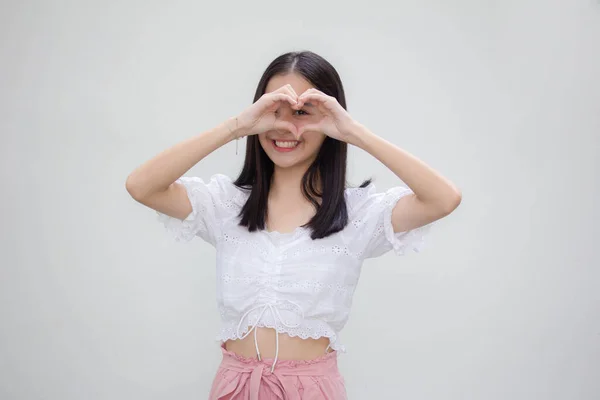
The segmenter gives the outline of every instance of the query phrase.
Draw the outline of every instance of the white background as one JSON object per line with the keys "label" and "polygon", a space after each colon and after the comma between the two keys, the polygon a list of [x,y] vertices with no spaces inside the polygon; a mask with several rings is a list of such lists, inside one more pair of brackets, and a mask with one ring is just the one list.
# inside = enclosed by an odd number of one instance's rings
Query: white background
{"label": "white background", "polygon": [[[221,355],[214,339],[219,324],[215,301],[214,249],[198,238],[187,244],[173,242],[158,223],[154,212],[133,201],[125,190],[125,178],[135,167],[167,147],[214,126],[250,105],[260,76],[271,60],[286,51],[310,49],[335,65],[345,85],[349,113],[368,128],[414,154],[445,175],[463,191],[463,202],[453,214],[437,223],[424,252],[397,258],[390,253],[365,263],[350,320],[341,336],[349,351],[339,359],[351,399],[551,399],[588,400],[600,398],[600,258],[598,254],[600,123],[600,2],[592,0],[509,1],[441,0],[342,2],[58,1],[2,1],[0,13],[1,250],[0,291],[0,400],[205,399]],[[353,185],[373,175],[380,191],[400,183],[391,171],[361,149],[351,148],[349,172]],[[187,173],[205,178],[219,171],[235,177],[244,159],[230,142]]]}

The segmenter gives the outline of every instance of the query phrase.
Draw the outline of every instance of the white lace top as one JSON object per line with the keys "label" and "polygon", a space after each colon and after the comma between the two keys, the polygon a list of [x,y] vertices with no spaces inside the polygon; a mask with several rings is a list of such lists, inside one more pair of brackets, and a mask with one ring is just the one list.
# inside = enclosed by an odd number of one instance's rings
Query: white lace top
{"label": "white lace top", "polygon": [[364,188],[347,188],[345,193],[350,223],[341,231],[321,239],[311,240],[309,228],[299,227],[291,233],[261,231],[249,232],[246,227],[238,225],[238,214],[249,193],[235,186],[227,175],[215,174],[208,182],[196,177],[182,177],[177,181],[186,187],[193,210],[184,221],[158,212],[158,217],[176,240],[188,241],[197,236],[216,247],[217,289],[217,301],[222,323],[217,339],[223,341],[245,337],[256,326],[270,327],[293,336],[304,338],[328,337],[334,350],[346,351],[338,336],[348,319],[354,292],[356,288],[364,259],[379,256],[393,249],[398,256],[410,250],[418,252],[422,249],[424,236],[432,224],[401,233],[394,233],[391,221],[392,210],[398,199],[412,192],[409,188],[397,186],[378,194],[373,183]]}

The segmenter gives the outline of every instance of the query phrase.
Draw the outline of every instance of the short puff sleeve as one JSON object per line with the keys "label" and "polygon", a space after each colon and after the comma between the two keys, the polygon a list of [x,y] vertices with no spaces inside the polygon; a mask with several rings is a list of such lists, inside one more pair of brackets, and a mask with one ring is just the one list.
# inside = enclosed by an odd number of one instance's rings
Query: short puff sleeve
{"label": "short puff sleeve", "polygon": [[410,251],[418,252],[422,251],[425,245],[425,239],[433,223],[402,232],[395,232],[392,223],[392,212],[399,199],[414,192],[410,188],[399,186],[393,187],[384,192],[377,192],[375,184],[371,183],[363,188],[352,188],[348,198],[350,213],[350,220],[357,228],[358,237],[354,243],[361,249],[362,258],[372,258],[380,256],[391,250],[397,255],[403,255]]}
{"label": "short puff sleeve", "polygon": [[207,182],[198,177],[181,177],[175,181],[185,187],[192,209],[189,215],[183,220],[167,215],[157,211],[158,219],[164,226],[170,235],[177,241],[189,241],[198,235],[205,241],[215,246],[220,233],[220,228],[225,220],[230,217],[234,208],[230,203],[237,193],[237,189],[228,176],[221,174],[215,174]]}

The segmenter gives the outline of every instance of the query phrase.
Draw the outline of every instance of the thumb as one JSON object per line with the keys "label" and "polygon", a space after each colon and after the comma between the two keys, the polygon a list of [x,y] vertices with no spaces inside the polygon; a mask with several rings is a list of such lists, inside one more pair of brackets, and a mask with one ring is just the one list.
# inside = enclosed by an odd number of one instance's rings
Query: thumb
{"label": "thumb", "polygon": [[299,137],[306,132],[313,131],[321,132],[320,125],[318,124],[308,124],[299,128],[298,133],[298,137]]}
{"label": "thumb", "polygon": [[290,132],[296,137],[298,137],[298,131],[295,125],[289,122],[284,121],[280,120],[278,120],[274,123],[273,128],[278,131],[286,131],[286,130]]}

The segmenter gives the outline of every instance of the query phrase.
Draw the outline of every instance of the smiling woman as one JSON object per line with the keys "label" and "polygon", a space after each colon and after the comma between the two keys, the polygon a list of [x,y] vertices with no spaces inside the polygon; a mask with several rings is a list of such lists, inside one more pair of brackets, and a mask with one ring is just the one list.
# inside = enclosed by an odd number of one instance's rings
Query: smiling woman
{"label": "smiling woman", "polygon": [[[393,250],[396,255],[422,250],[425,236],[433,222],[451,213],[460,204],[461,194],[454,185],[417,158],[374,134],[348,114],[343,86],[337,72],[329,62],[312,51],[285,53],[272,61],[259,81],[253,104],[242,112],[215,127],[166,150],[140,166],[129,175],[125,186],[134,199],[157,211],[160,219],[177,240],[189,240],[196,236],[217,247],[217,296],[222,325],[218,335],[223,358],[213,382],[209,399],[346,399],[345,382],[337,367],[338,352],[345,351],[338,335],[346,323],[363,261]],[[357,187],[346,185],[347,144],[359,147],[378,159],[410,187],[396,186],[384,192],[377,192],[370,180]],[[185,172],[219,147],[243,136],[247,141],[245,160],[241,173],[235,180],[217,173],[208,181],[195,177],[182,177]]]}
{"label": "smiling woman", "polygon": [[[301,134],[301,130],[310,123],[318,122],[324,115],[313,105],[302,108],[301,103],[296,104],[282,104],[276,110],[274,114],[278,120],[287,122],[290,129],[273,129],[258,134],[258,140],[269,160],[279,167],[284,168],[295,167],[296,170],[301,169],[306,170],[315,160],[323,143],[327,137],[324,133],[314,130]],[[265,93],[271,93],[281,88],[288,88],[291,96],[298,98],[297,93],[304,93],[308,90],[314,88],[313,84],[301,74],[296,72],[283,73],[281,72],[271,77],[265,87]],[[246,182],[239,182],[242,186]],[[257,139],[248,139],[255,142]],[[251,142],[250,148],[254,147]]]}
{"label": "smiling woman", "polygon": [[[265,151],[272,161],[282,167],[288,167],[294,165],[311,165],[318,153],[318,151],[327,135],[315,130],[302,135],[296,134],[297,140],[289,140],[290,133],[294,136],[294,132],[287,132],[279,130],[259,134],[259,140]],[[309,123],[317,122],[324,116],[313,106],[310,113],[302,109],[296,110],[301,106],[297,104],[292,106],[284,104],[276,111],[275,116],[281,120],[288,121],[295,127],[297,133]],[[294,93],[303,93],[314,87],[298,73],[289,73],[289,74],[273,76],[267,85],[266,92],[273,92],[280,87],[289,84]],[[278,153],[286,153],[285,157],[278,157]]]}

